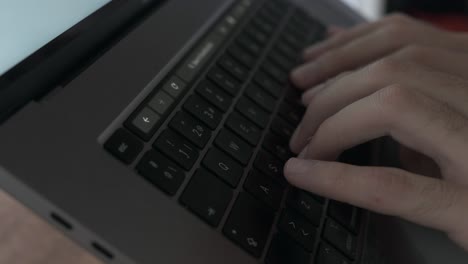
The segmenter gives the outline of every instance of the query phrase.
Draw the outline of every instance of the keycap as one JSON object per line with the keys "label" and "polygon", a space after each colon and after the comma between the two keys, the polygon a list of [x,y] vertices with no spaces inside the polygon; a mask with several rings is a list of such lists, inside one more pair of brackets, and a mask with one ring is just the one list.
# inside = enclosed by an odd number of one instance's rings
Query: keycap
{"label": "keycap", "polygon": [[328,215],[354,233],[358,233],[359,229],[359,223],[360,217],[359,210],[351,205],[336,201],[330,200],[328,207]]}
{"label": "keycap", "polygon": [[[281,233],[277,233],[273,238],[265,262],[268,264],[311,264],[311,258],[310,253],[306,251],[298,244],[285,234]],[[322,264],[321,262],[316,264]]]}
{"label": "keycap", "polygon": [[244,170],[242,166],[223,152],[216,148],[212,148],[205,157],[202,163],[208,169],[213,173],[232,187],[234,188],[238,186],[239,181],[243,174]]}
{"label": "keycap", "polygon": [[262,150],[258,154],[254,163],[255,168],[256,168],[261,172],[270,177],[279,183],[283,185],[287,182],[286,181],[283,175],[283,173],[284,163],[276,158],[270,154]]}
{"label": "keycap", "polygon": [[299,51],[291,47],[286,43],[283,41],[278,41],[275,46],[274,49],[278,52],[279,52],[284,56],[290,60],[294,60],[295,61],[298,59],[299,55]]}
{"label": "keycap", "polygon": [[104,145],[104,148],[117,158],[123,162],[129,164],[133,162],[138,155],[143,149],[143,143],[135,136],[126,130],[121,128],[116,131],[107,141]]}
{"label": "keycap", "polygon": [[253,23],[252,23],[245,28],[245,32],[249,35],[249,37],[255,41],[261,46],[265,46],[270,38],[268,35],[257,29]]}
{"label": "keycap", "polygon": [[294,106],[296,106],[298,107],[303,105],[300,91],[297,88],[289,87],[288,86],[285,98],[285,101],[289,103]]}
{"label": "keycap", "polygon": [[239,113],[233,112],[228,119],[225,125],[230,128],[234,132],[249,143],[254,146],[258,144],[261,136],[261,132],[259,128],[255,124],[243,117]]}
{"label": "keycap", "polygon": [[145,154],[145,155],[139,163],[136,168],[139,174],[145,178],[151,183],[163,191],[170,195],[174,195],[180,187],[185,178],[185,174],[183,170],[177,165],[168,159],[158,152],[154,150],[151,150]]}
{"label": "keycap", "polygon": [[241,83],[245,81],[246,81],[247,78],[249,74],[249,71],[244,66],[239,63],[232,57],[228,54],[225,54],[220,58],[218,63],[223,67],[223,69],[238,79]]}
{"label": "keycap", "polygon": [[204,148],[211,137],[212,133],[202,122],[197,120],[185,112],[179,112],[171,121],[169,124],[170,127],[181,134],[192,143],[201,149]]}
{"label": "keycap", "polygon": [[129,129],[145,141],[148,141],[153,135],[159,124],[162,118],[155,112],[148,107],[144,107],[144,108],[140,110],[131,116],[129,120],[127,121],[126,126]]}
{"label": "keycap", "polygon": [[259,106],[246,97],[242,97],[238,102],[236,106],[237,111],[246,117],[257,125],[262,128],[265,128],[268,124],[270,117],[270,115]]}
{"label": "keycap", "polygon": [[294,107],[292,106],[288,103],[282,103],[279,109],[279,113],[289,124],[293,126],[297,126],[301,121],[304,114],[304,108],[302,107]]}
{"label": "keycap", "polygon": [[295,128],[290,125],[285,121],[281,118],[279,118],[279,117],[272,121],[271,130],[275,133],[282,138],[289,139],[291,138],[294,132]]}
{"label": "keycap", "polygon": [[239,82],[234,79],[230,74],[220,68],[216,66],[212,68],[208,74],[208,78],[212,80],[214,82],[226,92],[234,96],[237,95],[240,90],[240,86]]}
{"label": "keycap", "polygon": [[272,50],[268,56],[268,59],[277,64],[277,66],[282,68],[282,69],[286,71],[290,71],[297,65],[297,61],[296,60],[292,60],[286,57],[280,52],[278,52],[274,50]]}
{"label": "keycap", "polygon": [[248,35],[244,33],[237,37],[237,43],[248,52],[255,56],[256,55],[260,54],[262,52],[262,48],[258,43],[251,39]]}
{"label": "keycap", "polygon": [[224,183],[206,170],[201,169],[197,171],[190,181],[183,193],[180,199],[181,203],[189,208],[193,212],[210,225],[215,227],[219,225],[219,223],[225,212],[232,198],[233,194],[232,190]]}
{"label": "keycap", "polygon": [[200,120],[212,130],[215,130],[221,122],[223,115],[218,109],[199,96],[197,95],[193,95],[184,103],[184,109],[188,112],[194,116],[199,120]]}
{"label": "keycap", "polygon": [[319,250],[317,255],[316,262],[320,264],[351,264],[352,262],[348,259],[345,257],[331,246],[325,243],[321,243]]}
{"label": "keycap", "polygon": [[275,81],[264,72],[260,71],[254,76],[254,80],[256,84],[257,84],[271,95],[276,98],[279,98],[281,95],[283,90],[282,86]]}
{"label": "keycap", "polygon": [[158,138],[154,143],[153,147],[160,151],[185,169],[190,170],[197,159],[199,154],[195,147],[187,140],[178,135],[174,132],[170,130],[165,130]]}
{"label": "keycap", "polygon": [[251,84],[247,87],[246,91],[246,95],[253,101],[258,104],[267,111],[269,112],[273,112],[273,109],[274,111],[276,105],[276,101],[274,97],[273,97],[256,85],[252,84]]}
{"label": "keycap", "polygon": [[287,30],[285,31],[283,31],[280,38],[281,40],[287,43],[291,46],[299,50],[303,49],[304,48],[306,39],[304,37],[300,37],[297,35]]}
{"label": "keycap", "polygon": [[313,252],[316,240],[317,231],[315,227],[307,221],[302,216],[291,210],[287,209],[282,215],[278,226],[281,231],[287,234],[302,246],[309,252]]}
{"label": "keycap", "polygon": [[245,165],[248,163],[252,155],[253,149],[250,145],[240,138],[231,132],[225,129],[223,129],[215,140],[215,144],[221,149],[230,155],[242,164]]}
{"label": "keycap", "polygon": [[323,210],[323,206],[311,196],[304,191],[294,188],[292,188],[288,194],[287,203],[289,207],[294,209],[305,217],[315,226],[319,226],[322,216]]}
{"label": "keycap", "polygon": [[241,193],[238,197],[229,216],[223,229],[223,233],[229,238],[254,256],[256,257],[260,257],[264,249],[271,227],[272,227],[274,215],[272,211],[247,193]]}
{"label": "keycap", "polygon": [[212,83],[208,81],[203,81],[197,86],[196,90],[198,94],[199,94],[205,99],[224,112],[228,110],[232,103],[232,97],[230,96]]}
{"label": "keycap", "polygon": [[156,112],[160,115],[164,115],[167,112],[174,102],[174,101],[167,93],[163,91],[159,91],[159,92],[155,94],[153,98],[150,101],[148,105]]}
{"label": "keycap", "polygon": [[244,190],[265,203],[273,209],[276,210],[278,209],[283,195],[284,190],[284,186],[279,185],[270,177],[263,174],[253,169],[249,175],[246,180],[244,184]]}
{"label": "keycap", "polygon": [[263,142],[263,146],[265,150],[266,150],[278,158],[282,161],[285,162],[292,157],[293,157],[293,153],[290,151],[289,146],[287,140],[282,139],[275,135],[271,133],[268,133],[265,137]]}
{"label": "keycap", "polygon": [[279,83],[279,84],[284,85],[288,80],[289,76],[289,72],[284,70],[276,65],[276,64],[272,62],[267,60],[262,65],[262,70]]}
{"label": "keycap", "polygon": [[263,32],[265,34],[270,35],[274,32],[275,28],[275,27],[268,22],[263,19],[264,18],[257,17],[252,20],[253,25],[259,30]]}
{"label": "keycap", "polygon": [[170,77],[170,79],[165,83],[164,84],[162,89],[174,98],[177,98],[186,88],[186,83],[181,80],[181,79],[174,75],[175,76]]}
{"label": "keycap", "polygon": [[357,241],[357,237],[352,234],[339,224],[333,220],[327,218],[324,228],[324,232],[323,236],[327,241],[338,249],[348,257],[352,259],[356,258]]}
{"label": "keycap", "polygon": [[251,69],[254,65],[257,59],[257,57],[252,55],[249,53],[245,51],[236,43],[233,43],[228,49],[229,54],[233,55],[232,56],[246,67]]}

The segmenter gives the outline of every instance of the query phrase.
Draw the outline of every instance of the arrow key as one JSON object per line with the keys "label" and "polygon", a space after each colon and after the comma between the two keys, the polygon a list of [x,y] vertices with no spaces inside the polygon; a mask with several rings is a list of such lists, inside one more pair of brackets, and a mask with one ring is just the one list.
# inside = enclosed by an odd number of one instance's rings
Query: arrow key
{"label": "arrow key", "polygon": [[314,248],[315,244],[317,231],[315,227],[311,224],[304,218],[291,210],[286,210],[283,214],[279,223],[279,229],[291,237],[304,247],[307,251],[312,252]]}

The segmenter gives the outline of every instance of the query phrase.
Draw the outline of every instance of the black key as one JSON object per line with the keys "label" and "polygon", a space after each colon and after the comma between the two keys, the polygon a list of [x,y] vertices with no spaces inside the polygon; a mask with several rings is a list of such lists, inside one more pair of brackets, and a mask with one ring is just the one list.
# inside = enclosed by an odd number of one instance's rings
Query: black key
{"label": "black key", "polygon": [[210,129],[215,130],[221,122],[222,118],[222,113],[209,103],[197,95],[193,95],[188,99],[184,105],[184,109],[206,124]]}
{"label": "black key", "polygon": [[234,43],[228,50],[228,51],[232,56],[246,67],[248,68],[252,68],[254,65],[256,61],[256,56],[253,56],[249,53],[245,51],[236,44]]}
{"label": "black key", "polygon": [[264,128],[266,127],[269,121],[270,117],[270,115],[260,107],[258,106],[249,99],[245,97],[242,97],[236,106],[236,109],[242,114],[250,120],[259,126],[259,127]]}
{"label": "black key", "polygon": [[332,247],[329,245],[325,243],[321,243],[317,256],[316,261],[320,264],[351,264],[352,262]]}
{"label": "black key", "polygon": [[160,115],[164,116],[170,110],[172,105],[174,101],[167,93],[161,90],[156,93],[153,97],[148,104],[148,106],[158,113]]}
{"label": "black key", "polygon": [[239,114],[235,112],[230,115],[230,116],[226,123],[226,126],[230,128],[233,131],[252,145],[254,146],[258,144],[261,136],[261,130],[254,124],[243,117]]}
{"label": "black key", "polygon": [[291,210],[287,210],[283,213],[278,225],[279,229],[290,236],[308,251],[313,252],[316,240],[317,231],[315,227],[311,224],[304,218],[298,214]]}
{"label": "black key", "polygon": [[257,56],[262,53],[262,48],[258,43],[251,39],[248,35],[244,33],[237,38],[237,43],[242,47],[248,52],[252,54],[253,56]]}
{"label": "black key", "polygon": [[294,60],[291,60],[283,55],[282,53],[278,52],[272,51],[269,56],[268,58],[273,62],[277,64],[277,66],[282,68],[283,70],[287,71],[291,71],[297,64],[298,63]]}
{"label": "black key", "polygon": [[281,160],[285,162],[286,161],[290,158],[293,157],[293,153],[290,151],[288,143],[286,140],[281,139],[273,134],[270,133],[265,136],[263,143],[263,147],[268,151],[277,157]]}
{"label": "black key", "polygon": [[281,118],[278,117],[273,121],[271,126],[271,130],[282,138],[289,139],[291,138],[294,132],[295,128],[290,125],[285,121]]}
{"label": "black key", "polygon": [[132,114],[130,118],[126,121],[125,126],[141,138],[146,141],[147,141],[152,137],[159,126],[158,126],[162,118],[154,111],[148,107],[145,107]]}
{"label": "black key", "polygon": [[275,108],[276,104],[276,102],[275,98],[274,98],[264,91],[259,87],[255,85],[251,84],[247,89],[246,91],[246,95],[256,103],[260,105],[262,107],[269,112],[273,112]]}
{"label": "black key", "polygon": [[291,46],[299,50],[303,49],[305,47],[305,43],[306,39],[303,37],[299,37],[299,36],[288,31],[286,31],[282,33],[281,40],[287,43]]}
{"label": "black key", "polygon": [[264,202],[273,209],[278,210],[284,190],[284,186],[278,184],[268,176],[266,176],[259,172],[254,169],[249,175],[246,180],[244,184],[244,189],[258,199]]}
{"label": "black key", "polygon": [[153,146],[172,159],[186,170],[190,170],[194,164],[197,159],[199,154],[195,147],[191,143],[169,130],[166,130],[161,134],[155,142]]}
{"label": "black key", "polygon": [[224,234],[254,256],[256,257],[260,257],[265,246],[273,221],[274,216],[273,212],[247,193],[241,193],[238,198],[231,212],[223,229]]}
{"label": "black key", "polygon": [[274,97],[278,99],[281,95],[283,90],[282,86],[275,81],[270,77],[262,71],[260,71],[255,75],[254,80],[255,82],[266,91]]}
{"label": "black key", "polygon": [[239,81],[243,82],[247,79],[249,72],[247,69],[235,60],[230,56],[230,55],[226,54],[225,55],[221,57],[218,63],[228,72],[238,79]]}
{"label": "black key", "polygon": [[276,27],[264,19],[259,17],[256,17],[252,22],[254,26],[265,34],[270,35],[274,33],[275,28]]}
{"label": "black key", "polygon": [[292,105],[298,107],[303,106],[301,95],[300,91],[298,89],[291,87],[289,87],[287,92],[286,93],[285,100]]}
{"label": "black key", "polygon": [[329,243],[333,245],[348,257],[352,259],[356,259],[357,243],[357,238],[343,227],[336,222],[330,219],[327,219],[324,229],[324,237]]}
{"label": "black key", "polygon": [[216,175],[227,183],[232,187],[236,187],[238,185],[239,181],[243,174],[244,170],[242,166],[221,151],[216,148],[212,148],[205,157],[203,161],[203,165]]}
{"label": "black key", "polygon": [[319,226],[321,219],[323,211],[323,206],[308,194],[301,190],[294,188],[289,192],[287,202],[289,207],[293,208],[307,218],[310,222],[316,226]]}
{"label": "black key", "polygon": [[211,137],[212,133],[202,122],[197,120],[185,112],[179,112],[171,121],[169,125],[173,129],[181,134],[191,142],[201,149],[204,148]]}
{"label": "black key", "polygon": [[280,84],[283,85],[287,83],[289,76],[289,72],[284,70],[273,63],[269,61],[266,61],[262,66],[263,71],[270,75],[269,76],[275,80]]}
{"label": "black key", "polygon": [[250,145],[243,140],[238,137],[231,132],[225,129],[223,129],[218,136],[215,141],[215,143],[218,147],[224,151],[229,154],[238,161],[244,165],[248,163],[252,155],[253,149]]}
{"label": "black key", "polygon": [[184,83],[181,79],[174,75],[162,86],[162,89],[165,91],[174,98],[177,98],[187,87],[186,83]]}
{"label": "black key", "polygon": [[269,36],[256,28],[255,29],[255,25],[251,24],[245,28],[246,33],[261,46],[265,46],[268,42],[269,38]]}
{"label": "black key", "polygon": [[154,185],[159,188],[163,191],[170,195],[174,195],[180,187],[185,178],[185,174],[181,168],[166,158],[157,151],[152,150],[147,152],[143,158],[139,163],[136,168],[140,175],[141,175]]}
{"label": "black key", "polygon": [[135,136],[129,132],[124,129],[119,129],[110,137],[104,145],[104,148],[117,158],[124,162],[124,163],[129,164],[133,162],[138,155],[143,149],[143,143]]}
{"label": "black key", "polygon": [[[282,233],[277,233],[274,237],[270,246],[266,259],[266,264],[311,264],[311,258],[310,254],[306,251],[294,241],[286,235]],[[321,262],[316,264],[322,264]]]}
{"label": "black key", "polygon": [[180,202],[187,207],[210,225],[215,227],[219,225],[219,223],[227,208],[233,196],[232,190],[223,182],[207,171],[199,169],[190,181],[180,199]]}
{"label": "black key", "polygon": [[282,54],[290,60],[297,60],[299,56],[299,51],[291,47],[286,43],[282,41],[279,41],[276,45],[274,49]]}
{"label": "black key", "polygon": [[284,163],[276,158],[274,157],[270,154],[262,150],[258,154],[256,159],[254,165],[259,171],[265,174],[273,179],[279,183],[283,185],[287,182],[286,181],[283,175],[283,171]]}
{"label": "black key", "polygon": [[212,83],[208,81],[203,81],[198,85],[196,90],[201,96],[214,105],[224,112],[228,110],[232,103],[232,97],[230,96]]}
{"label": "black key", "polygon": [[227,92],[233,96],[237,95],[240,89],[241,85],[230,75],[226,72],[220,68],[216,67],[215,67],[209,72],[208,76],[211,80],[217,84]]}
{"label": "black key", "polygon": [[283,103],[280,107],[279,112],[280,115],[287,121],[292,125],[296,127],[301,121],[304,114],[304,109],[301,107],[294,107],[287,103]]}
{"label": "black key", "polygon": [[336,201],[330,200],[328,208],[328,215],[341,224],[346,227],[353,232],[357,233],[359,229],[359,210],[351,205],[343,203]]}

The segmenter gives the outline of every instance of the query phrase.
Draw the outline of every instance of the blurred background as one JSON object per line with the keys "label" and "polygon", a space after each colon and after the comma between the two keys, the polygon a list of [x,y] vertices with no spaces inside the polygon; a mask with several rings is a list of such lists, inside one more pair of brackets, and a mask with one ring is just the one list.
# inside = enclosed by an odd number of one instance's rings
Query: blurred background
{"label": "blurred background", "polygon": [[388,13],[399,12],[405,13],[415,17],[419,18],[448,29],[460,31],[468,31],[468,0],[342,0],[360,12],[366,17],[371,20],[375,20]]}

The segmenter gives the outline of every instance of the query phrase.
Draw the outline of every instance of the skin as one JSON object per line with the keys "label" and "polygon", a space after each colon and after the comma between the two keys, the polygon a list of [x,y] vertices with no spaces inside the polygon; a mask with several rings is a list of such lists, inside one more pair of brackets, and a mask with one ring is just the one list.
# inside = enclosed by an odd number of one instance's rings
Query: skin
{"label": "skin", "polygon": [[[468,165],[466,159],[468,152],[468,34],[448,32],[402,15],[393,15],[373,23],[360,25],[347,30],[333,30],[327,40],[305,50],[303,64],[292,72],[291,79],[296,86],[303,91],[303,103],[308,108],[290,143],[291,149],[299,156],[288,161],[285,167],[285,176],[291,184],[311,192],[384,214],[397,216],[416,223],[443,231],[464,249],[468,250]],[[400,158],[404,168],[361,167],[335,162],[337,156],[345,150],[357,145],[382,136],[390,136],[401,144]]]}

